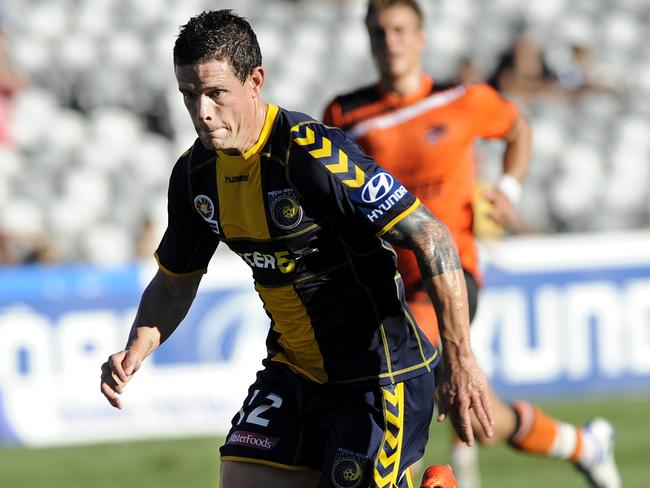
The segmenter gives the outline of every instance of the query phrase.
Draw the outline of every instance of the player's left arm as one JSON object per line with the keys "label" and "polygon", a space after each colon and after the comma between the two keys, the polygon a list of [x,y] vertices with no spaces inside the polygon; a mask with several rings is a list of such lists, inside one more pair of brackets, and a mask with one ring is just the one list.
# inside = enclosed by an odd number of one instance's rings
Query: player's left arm
{"label": "player's left arm", "polygon": [[492,210],[489,216],[499,224],[510,229],[515,229],[518,222],[516,208],[521,198],[523,181],[528,170],[532,147],[532,130],[525,116],[519,111],[511,127],[501,138],[506,144],[502,160],[503,168],[503,173],[497,182],[487,193],[486,197],[492,204]]}
{"label": "player's left arm", "polygon": [[487,435],[491,437],[493,421],[488,399],[488,385],[486,377],[476,363],[470,346],[469,323],[469,309],[466,286],[458,252],[455,244],[445,224],[430,213],[423,205],[419,205],[415,210],[388,230],[382,237],[392,244],[412,250],[416,256],[422,279],[437,313],[443,349],[443,374],[438,388],[439,398],[439,421],[449,416],[460,438],[471,445],[474,441],[469,409],[473,410]]}

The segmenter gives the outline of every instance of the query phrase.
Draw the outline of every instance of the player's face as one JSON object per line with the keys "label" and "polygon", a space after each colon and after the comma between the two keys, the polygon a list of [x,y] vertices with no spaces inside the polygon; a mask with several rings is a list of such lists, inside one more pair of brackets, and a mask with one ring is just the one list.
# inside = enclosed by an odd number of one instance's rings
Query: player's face
{"label": "player's face", "polygon": [[420,25],[416,13],[407,6],[398,4],[380,11],[368,20],[368,28],[373,55],[383,79],[397,79],[421,71],[421,56],[426,46],[426,39],[425,34]]}
{"label": "player's face", "polygon": [[264,70],[260,67],[256,68],[243,82],[237,78],[229,62],[211,60],[199,64],[175,66],[175,73],[180,91],[197,133],[203,145],[209,150],[220,150],[228,153],[242,154],[256,142],[258,134],[252,134],[252,128],[256,127],[255,120],[261,88],[264,78]]}

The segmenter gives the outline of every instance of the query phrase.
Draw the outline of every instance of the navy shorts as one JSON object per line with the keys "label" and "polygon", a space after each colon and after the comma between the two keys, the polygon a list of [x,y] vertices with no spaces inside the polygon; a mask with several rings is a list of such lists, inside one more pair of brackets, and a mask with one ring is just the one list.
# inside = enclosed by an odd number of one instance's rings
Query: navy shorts
{"label": "navy shorts", "polygon": [[407,468],[423,455],[433,411],[434,389],[434,376],[433,372],[396,384],[365,390],[357,390],[315,384],[291,372],[282,365],[273,365],[259,372],[240,411],[235,416],[225,443],[220,449],[221,461],[238,461],[258,463],[286,469],[310,469],[322,472],[319,487],[346,488],[412,486]]}

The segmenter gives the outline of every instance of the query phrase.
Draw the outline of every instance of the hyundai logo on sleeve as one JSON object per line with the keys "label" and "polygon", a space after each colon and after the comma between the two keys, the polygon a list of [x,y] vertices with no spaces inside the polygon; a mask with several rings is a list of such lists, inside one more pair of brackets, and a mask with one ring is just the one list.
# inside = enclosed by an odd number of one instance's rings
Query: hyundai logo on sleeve
{"label": "hyundai logo on sleeve", "polygon": [[372,177],[364,187],[361,196],[363,201],[367,203],[373,203],[387,196],[394,184],[394,179],[389,173],[381,172]]}

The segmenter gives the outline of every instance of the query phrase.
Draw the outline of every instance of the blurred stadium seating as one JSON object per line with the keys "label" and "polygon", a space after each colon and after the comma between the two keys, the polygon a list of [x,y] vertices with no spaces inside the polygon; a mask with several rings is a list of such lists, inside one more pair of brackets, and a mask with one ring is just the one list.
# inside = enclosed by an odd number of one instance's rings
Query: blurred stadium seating
{"label": "blurred stadium seating", "polygon": [[[250,19],[259,37],[267,73],[266,100],[319,117],[326,102],[337,93],[375,79],[363,22],[365,1],[274,0],[4,0],[5,28],[9,35],[14,63],[32,80],[31,88],[14,97],[14,147],[0,150],[0,230],[10,236],[45,235],[65,260],[117,265],[133,259],[142,221],[152,219],[159,236],[164,227],[167,180],[170,168],[180,153],[190,145],[195,135],[174,84],[171,51],[178,26],[203,9],[231,8]],[[523,218],[546,231],[599,231],[637,228],[647,226],[650,191],[650,5],[647,0],[546,0],[538,3],[521,0],[432,0],[424,2],[429,36],[428,70],[439,79],[453,79],[462,57],[471,57],[489,74],[501,52],[512,43],[513,25],[524,18],[543,47],[550,65],[559,73],[568,68],[571,44],[585,42],[593,48],[599,69],[620,89],[588,92],[571,102],[543,98],[525,108],[535,130],[536,146],[522,206]],[[489,179],[497,166],[500,148],[484,144],[483,176]]]}

